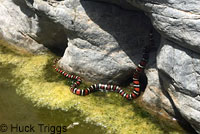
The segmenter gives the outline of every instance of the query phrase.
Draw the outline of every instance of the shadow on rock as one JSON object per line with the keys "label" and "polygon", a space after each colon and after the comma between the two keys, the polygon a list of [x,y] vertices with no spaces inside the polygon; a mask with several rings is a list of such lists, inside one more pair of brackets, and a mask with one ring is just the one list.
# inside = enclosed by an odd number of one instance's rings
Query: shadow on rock
{"label": "shadow on rock", "polygon": [[[24,0],[19,0],[21,1],[15,0],[13,0],[14,3],[19,6],[22,12],[29,17],[30,21],[29,27],[32,28],[37,31],[35,36],[29,35],[28,36],[37,42],[44,45],[46,47],[51,51],[56,54],[56,55],[61,56],[63,55],[68,43],[67,36],[67,34],[63,25],[62,25],[55,20],[51,18],[42,11],[39,11],[35,10],[27,5],[27,2]],[[33,18],[38,21],[38,28],[39,29],[32,27],[31,18]],[[32,0],[28,2],[30,3],[28,4],[33,4],[33,0]]]}

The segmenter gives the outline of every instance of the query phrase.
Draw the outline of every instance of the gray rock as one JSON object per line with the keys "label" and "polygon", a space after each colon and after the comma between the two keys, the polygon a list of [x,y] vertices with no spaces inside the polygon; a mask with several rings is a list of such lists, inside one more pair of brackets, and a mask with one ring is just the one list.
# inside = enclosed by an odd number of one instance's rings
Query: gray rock
{"label": "gray rock", "polygon": [[[37,22],[37,18],[36,16],[30,17],[26,16],[21,10],[21,8],[10,0],[6,1],[2,1],[0,5],[0,26],[1,38],[2,38],[10,42],[10,43],[14,43],[14,44],[25,48],[33,52],[42,51],[46,50],[45,49],[42,44],[39,43],[32,38],[34,35],[35,31],[39,30],[38,29]],[[21,6],[22,7],[26,6],[24,2],[23,4],[23,1],[18,2]],[[32,32],[34,34],[31,36]]]}
{"label": "gray rock", "polygon": [[161,47],[157,58],[157,63],[159,74],[160,77],[162,82],[163,90],[167,91],[170,97],[178,110],[181,114],[195,129],[199,134],[200,132],[200,102],[199,98],[200,94],[200,60],[200,55],[190,50],[181,47],[172,42],[165,39],[163,39],[161,43]]}
{"label": "gray rock", "polygon": [[156,68],[151,68],[145,71],[145,72],[147,76],[148,80],[148,84],[144,93],[142,94],[141,99],[143,106],[147,109],[148,109],[153,112],[161,115],[167,118],[176,118],[176,115],[172,105],[168,97],[162,89],[160,85],[159,78],[159,74]]}
{"label": "gray rock", "polygon": [[196,0],[189,1],[181,0],[150,0],[126,0],[129,2],[133,5],[147,12],[148,12],[149,17],[151,17],[152,22],[154,26],[162,35],[180,45],[188,49],[190,49],[198,53],[200,53],[200,39],[198,38],[200,35],[200,16],[199,11],[200,9],[199,4],[200,6],[200,1]]}
{"label": "gray rock", "polygon": [[47,50],[46,47],[51,48],[55,47],[60,48],[66,47],[67,42],[67,38],[66,33],[62,26],[59,24],[53,21],[42,13],[35,12],[35,10],[29,7],[25,0],[21,0],[23,1],[13,0],[14,1],[9,0],[7,1],[2,1],[0,7],[0,32],[1,38],[2,38],[16,45],[23,47],[32,52],[34,52],[39,53]]}
{"label": "gray rock", "polygon": [[[148,33],[151,27],[150,21],[139,9],[145,12],[151,19],[153,25],[160,34],[163,39],[157,56],[155,51],[151,52],[150,60],[146,70],[146,74],[148,79],[148,86],[140,99],[150,107],[156,107],[157,111],[162,110],[168,114],[177,117],[177,112],[193,126],[198,133],[200,133],[200,110],[199,106],[200,96],[199,86],[200,80],[200,55],[199,57],[200,49],[200,21],[199,8],[200,2],[196,0],[187,1],[183,0],[128,0],[124,1],[118,0],[94,0],[102,2],[71,0],[58,1],[54,0],[48,0],[44,1],[40,0],[7,0],[5,1],[0,1],[0,37],[10,42],[23,47],[33,52],[43,52],[48,48],[54,50],[57,48],[65,52],[59,64],[63,69],[81,76],[85,79],[93,82],[114,83],[120,84],[127,80],[132,74],[142,55],[141,51],[144,45],[148,43]],[[155,36],[157,45],[159,42],[158,35]],[[115,3],[113,4],[107,4],[104,2]]]}
{"label": "gray rock", "polygon": [[106,3],[110,3],[118,6],[127,10],[140,10],[137,8],[132,6],[128,1],[122,0],[90,0],[93,1],[102,2]]}
{"label": "gray rock", "polygon": [[143,13],[139,12],[135,12],[125,11],[115,6],[102,3],[83,1],[81,3],[77,0],[78,1],[72,1],[68,0],[70,1],[65,1],[64,5],[60,5],[54,8],[46,6],[46,3],[40,1],[36,1],[33,5],[34,8],[41,12],[45,12],[45,10],[49,10],[46,15],[53,17],[67,29],[70,31],[68,35],[69,41],[68,46],[63,57],[59,62],[61,67],[70,72],[76,73],[78,75],[82,76],[87,80],[94,82],[111,83],[121,83],[128,79],[127,78],[132,76],[135,67],[135,63],[138,64],[139,60],[142,55],[141,51],[143,46],[147,43],[148,39],[147,35],[151,26],[149,21]]}
{"label": "gray rock", "polygon": [[[43,45],[39,44],[35,41],[29,36],[25,34],[27,30],[28,31],[31,31],[29,25],[30,24],[28,18],[27,20],[27,16],[23,14],[18,6],[11,1],[1,1],[0,8],[0,26],[1,38],[2,38],[16,44],[20,46],[25,47],[29,50],[35,51],[40,50],[41,50]],[[35,21],[32,21],[32,25],[36,30],[37,28],[35,23],[34,23]],[[31,21],[31,19],[29,20]],[[33,17],[32,19],[33,20]]]}
{"label": "gray rock", "polygon": [[[34,52],[45,50],[45,47],[52,48],[60,48],[66,51],[60,62],[60,66],[69,71],[74,72],[90,81],[108,83],[106,82],[121,83],[131,76],[135,67],[142,55],[141,51],[143,46],[147,43],[148,39],[147,35],[151,26],[150,22],[146,16],[142,12],[136,11],[135,12],[127,11],[115,6],[103,3],[76,0],[54,1],[53,0],[45,1],[37,0],[31,1],[21,0],[21,1],[15,0],[11,1],[2,2],[0,10],[1,10],[1,16],[0,21],[5,22],[0,25],[2,37],[9,41]],[[66,50],[67,39],[70,41],[69,46]],[[76,64],[69,60],[75,58]],[[83,61],[93,61],[93,63],[87,63]],[[19,21],[14,26],[13,21]],[[8,18],[6,12],[10,12]],[[12,16],[18,16],[17,20]]]}
{"label": "gray rock", "polygon": [[[148,15],[151,19],[154,26],[161,35],[163,37],[163,41],[161,43],[162,46],[157,57],[157,65],[159,69],[158,74],[162,81],[161,87],[162,91],[163,91],[170,95],[167,97],[170,101],[171,104],[167,106],[169,110],[173,104],[175,109],[177,108],[178,112],[193,126],[198,133],[200,133],[200,116],[199,101],[200,92],[199,88],[200,82],[200,71],[199,67],[200,51],[200,39],[198,38],[200,34],[200,18],[199,12],[200,8],[200,2],[196,0],[189,1],[179,0],[174,1],[170,0],[161,1],[155,0],[128,0],[131,4],[147,12]],[[163,95],[166,96],[165,94],[161,95],[160,96],[158,91],[155,92],[151,92],[148,100],[152,100],[148,102],[153,104],[156,100],[160,100],[162,106],[164,100]],[[143,100],[145,101],[145,97],[147,93],[144,93]],[[175,114],[172,110],[170,113]],[[166,41],[166,39],[169,40],[171,41]],[[147,91],[149,90],[147,87]],[[156,106],[159,107],[159,105]]]}

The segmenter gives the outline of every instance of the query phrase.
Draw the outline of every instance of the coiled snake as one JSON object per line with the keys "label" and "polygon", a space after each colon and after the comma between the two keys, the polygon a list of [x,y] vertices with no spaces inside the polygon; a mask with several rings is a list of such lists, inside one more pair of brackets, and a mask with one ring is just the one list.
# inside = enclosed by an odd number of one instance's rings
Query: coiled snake
{"label": "coiled snake", "polygon": [[88,95],[93,92],[102,90],[105,91],[111,91],[119,93],[121,96],[129,100],[135,99],[136,98],[140,95],[141,91],[139,79],[139,77],[144,70],[149,58],[149,53],[154,41],[153,40],[153,33],[154,32],[150,31],[149,36],[149,44],[144,47],[143,51],[143,55],[141,60],[137,66],[133,75],[133,88],[131,93],[128,93],[124,90],[118,86],[116,85],[104,84],[100,84],[102,83],[92,85],[89,87],[85,89],[79,89],[78,87],[81,83],[82,81],[80,77],[75,75],[69,74],[56,66],[56,64],[59,59],[56,59],[54,62],[53,68],[58,72],[63,75],[67,78],[75,80],[75,81],[70,88],[71,92],[77,95],[85,96]]}

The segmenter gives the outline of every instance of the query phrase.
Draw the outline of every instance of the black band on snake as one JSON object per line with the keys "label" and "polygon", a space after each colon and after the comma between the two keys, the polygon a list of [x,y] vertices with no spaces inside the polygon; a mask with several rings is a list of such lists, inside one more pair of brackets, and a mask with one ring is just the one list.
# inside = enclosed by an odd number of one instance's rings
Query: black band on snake
{"label": "black band on snake", "polygon": [[111,91],[119,93],[121,96],[129,100],[131,100],[137,98],[140,94],[141,90],[140,86],[139,77],[144,70],[149,58],[149,54],[151,47],[154,43],[153,38],[153,34],[152,30],[149,34],[149,41],[148,45],[145,46],[143,51],[143,55],[141,60],[137,66],[133,75],[133,88],[131,93],[126,93],[123,89],[116,85],[104,84],[96,84],[92,85],[89,87],[85,89],[79,89],[78,87],[81,83],[82,81],[80,77],[78,76],[69,74],[61,69],[57,67],[56,68],[56,64],[59,59],[56,59],[54,62],[53,68],[58,72],[63,75],[67,78],[75,80],[75,81],[70,88],[71,92],[77,95],[85,96],[88,95],[93,92],[98,91]]}

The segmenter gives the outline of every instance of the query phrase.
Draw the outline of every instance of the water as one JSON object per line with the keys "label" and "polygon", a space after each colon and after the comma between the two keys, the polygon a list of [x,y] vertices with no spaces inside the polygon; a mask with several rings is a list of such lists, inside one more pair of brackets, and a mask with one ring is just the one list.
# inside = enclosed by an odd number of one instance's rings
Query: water
{"label": "water", "polygon": [[[32,55],[22,50],[19,50],[15,48],[9,48],[4,43],[0,42],[0,117],[0,124],[4,123],[8,125],[8,128],[10,124],[16,125],[17,124],[22,126],[32,124],[35,128],[37,133],[41,132],[37,124],[43,124],[47,126],[46,131],[50,128],[54,130],[53,126],[59,130],[66,126],[67,130],[66,134],[91,134],[89,133],[98,134],[108,133],[125,134],[147,134],[151,133],[158,134],[182,134],[187,133],[179,126],[169,123],[170,122],[151,115],[138,106],[136,101],[128,101],[124,99],[119,95],[114,93],[100,93],[98,92],[85,97],[76,96],[69,91],[69,87],[70,81],[66,81],[63,77],[58,74],[51,68],[52,60],[56,57],[52,54],[36,55]],[[50,131],[45,133],[52,133]]]}
{"label": "water", "polygon": [[[0,61],[0,116],[0,124],[7,124],[9,128],[8,132],[9,134],[11,130],[9,126],[13,125],[14,126],[18,125],[21,126],[30,125],[30,124],[34,126],[34,128],[35,132],[40,133],[40,128],[37,124],[43,124],[47,126],[65,126],[69,128],[66,133],[69,134],[76,134],[74,133],[81,134],[79,133],[85,134],[83,133],[91,134],[95,133],[100,134],[104,133],[105,129],[104,131],[102,127],[97,126],[93,124],[84,122],[84,117],[80,117],[80,112],[74,109],[69,110],[68,112],[64,112],[60,110],[49,110],[46,108],[40,108],[34,107],[33,103],[32,103],[26,99],[16,94],[16,86],[12,84],[12,81],[16,79],[11,75],[11,70],[17,66],[11,64],[3,65]],[[51,133],[51,130],[46,130],[46,133]],[[12,130],[16,133],[15,129]],[[44,129],[43,132],[41,133],[44,133]]]}

